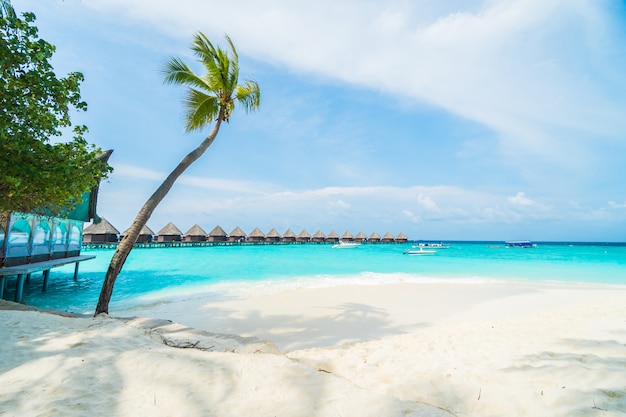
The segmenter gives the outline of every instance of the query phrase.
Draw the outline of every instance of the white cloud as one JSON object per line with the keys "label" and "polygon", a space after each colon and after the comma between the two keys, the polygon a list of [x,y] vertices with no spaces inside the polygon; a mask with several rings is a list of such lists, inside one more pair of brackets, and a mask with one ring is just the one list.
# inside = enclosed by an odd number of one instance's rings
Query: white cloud
{"label": "white cloud", "polygon": [[329,201],[325,204],[329,212],[334,214],[338,214],[347,212],[351,207],[351,205],[340,199],[340,200],[333,201]]}
{"label": "white cloud", "polygon": [[608,203],[609,207],[616,209],[626,209],[626,200],[623,204],[617,203],[614,201],[609,201]]}
{"label": "white cloud", "polygon": [[130,165],[122,164],[115,164],[114,171],[112,175],[110,176],[111,180],[119,177],[124,178],[140,180],[159,181],[163,181],[166,177],[166,173],[156,171],[140,167]]}
{"label": "white cloud", "polygon": [[526,206],[531,206],[536,204],[536,202],[526,197],[524,192],[518,192],[515,196],[512,197],[508,197],[508,201],[515,205]]}
{"label": "white cloud", "polygon": [[[332,230],[370,233],[375,232],[407,233],[411,238],[423,238],[428,235],[438,239],[445,230],[449,238],[472,238],[461,233],[459,228],[476,227],[483,239],[488,231],[508,230],[512,227],[524,232],[530,223],[552,221],[559,222],[565,219],[582,223],[626,221],[626,204],[608,203],[614,210],[587,207],[575,204],[554,207],[552,203],[539,198],[531,199],[522,192],[512,196],[495,192],[486,192],[446,186],[378,187],[331,187],[319,189],[274,191],[278,186],[258,184],[259,188],[253,192],[233,194],[217,187],[209,192],[189,193],[177,186],[157,209],[149,222],[149,226],[159,228],[171,220],[181,228],[188,228],[195,222],[208,229],[218,225],[228,230],[240,225],[247,232],[258,226],[265,231],[274,227],[283,233],[288,227],[297,232],[303,229],[313,232],[320,228],[325,234]],[[106,183],[101,188],[98,212],[119,228],[127,228],[145,198],[140,196],[146,190],[130,189]]]}
{"label": "white cloud", "polygon": [[[217,39],[227,31],[242,52],[270,63],[399,95],[428,102],[488,126],[499,134],[511,160],[519,153],[540,155],[564,165],[574,166],[588,156],[584,149],[591,140],[623,140],[626,87],[616,71],[621,65],[611,48],[619,48],[612,33],[617,23],[609,12],[602,9],[606,4],[567,0],[518,0],[459,2],[421,1],[417,2],[325,1],[298,3],[277,0],[272,2],[207,3],[199,0],[183,0],[175,9],[165,2],[111,0],[106,2],[86,1],[90,7],[108,11],[131,22],[149,26],[187,40],[193,31],[201,29]],[[569,152],[561,152],[565,143]]]}
{"label": "white cloud", "polygon": [[437,205],[434,200],[430,197],[420,193],[417,198],[419,206],[424,209],[428,211],[434,212],[438,212],[439,210],[438,206]]}
{"label": "white cloud", "polygon": [[[241,181],[225,179],[193,176],[183,174],[178,180],[178,184],[201,189],[226,191],[234,193],[254,194],[270,192],[271,184],[251,181]],[[116,178],[122,178],[153,181],[155,187],[167,177],[168,173],[148,169],[125,164],[116,164],[114,172],[111,176],[111,181],[115,182]]]}
{"label": "white cloud", "polygon": [[[290,188],[268,168],[258,174],[265,182],[185,175],[155,213],[153,221],[161,225],[178,218],[192,219],[206,226],[220,223],[226,228],[247,222],[279,226],[317,228],[372,227],[380,232],[387,227],[406,228],[444,228],[454,231],[466,224],[489,227],[553,220],[577,227],[580,221],[623,221],[625,204],[608,200],[618,195],[618,184],[604,194],[590,189],[599,170],[584,165],[590,161],[609,170],[611,178],[620,178],[623,171],[618,156],[624,147],[626,84],[620,71],[624,66],[624,39],[616,35],[616,22],[604,3],[581,0],[438,0],[392,1],[356,0],[297,3],[284,0],[223,2],[180,0],[175,7],[166,2],[142,0],[87,0],[65,4],[68,9],[88,7],[98,10],[98,21],[108,16],[119,37],[165,56],[171,53],[189,57],[188,43],[193,32],[200,29],[219,43],[225,31],[232,37],[242,57],[252,57],[289,72],[304,74],[310,81],[337,84],[339,93],[349,84],[388,94],[378,97],[406,107],[427,103],[480,124],[480,134],[469,133],[461,146],[441,136],[441,149],[449,150],[450,160],[442,160],[441,169],[471,175],[471,181],[443,175],[434,180],[469,186],[395,186],[324,187],[341,177],[362,185],[371,177],[378,184],[406,184],[406,169],[399,176],[389,164],[375,165],[376,159],[390,156],[376,151],[366,165],[357,153],[366,152],[365,145],[332,125],[329,133],[341,138],[344,156],[328,180],[300,178],[287,183],[316,184],[314,189]],[[168,173],[118,164],[109,184],[119,188],[114,191],[104,184],[100,203],[104,216],[113,211],[125,224],[153,189]],[[291,142],[278,157],[288,160],[290,150],[299,146],[293,137],[332,142],[319,132],[332,122],[324,110],[326,102],[310,108],[305,123],[294,108],[305,109],[306,100],[299,96],[268,111],[260,117],[271,129],[279,125]],[[347,122],[345,131],[374,140],[393,140],[393,126],[388,137],[373,136],[363,124]],[[495,170],[502,167],[502,177],[480,170],[492,157]],[[199,171],[228,177],[228,170]],[[494,131],[502,146],[494,150]],[[609,151],[601,146],[608,141],[613,141]],[[573,205],[555,198],[577,201]],[[158,169],[165,164],[151,164]]]}
{"label": "white cloud", "polygon": [[402,210],[402,212],[407,219],[414,223],[419,223],[421,220],[422,219],[418,216],[417,216],[412,212],[408,210]]}
{"label": "white cloud", "polygon": [[521,215],[521,218],[527,217],[538,219],[557,218],[561,216],[558,210],[554,210],[552,206],[548,204],[545,204],[527,197],[524,192],[518,192],[515,196],[506,198],[511,205],[511,209]]}

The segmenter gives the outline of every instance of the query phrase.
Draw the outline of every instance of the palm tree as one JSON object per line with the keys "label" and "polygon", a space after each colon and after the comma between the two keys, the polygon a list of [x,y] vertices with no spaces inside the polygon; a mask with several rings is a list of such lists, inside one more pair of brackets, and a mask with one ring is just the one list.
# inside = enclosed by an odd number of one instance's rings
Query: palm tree
{"label": "palm tree", "polygon": [[188,132],[199,130],[214,122],[214,127],[200,145],[186,156],[182,160],[140,209],[126,236],[119,244],[108,268],[95,312],[95,314],[108,313],[108,305],[112,294],[115,281],[142,228],[146,223],[157,206],[167,194],[179,176],[208,149],[216,137],[222,123],[229,120],[237,101],[247,112],[257,109],[260,103],[260,88],[254,80],[248,80],[238,85],[239,71],[238,55],[230,38],[225,36],[230,51],[214,46],[203,33],[198,32],[194,36],[191,48],[200,63],[204,65],[206,72],[204,76],[196,75],[181,59],[174,57],[169,60],[163,69],[166,83],[187,86],[187,92],[184,100],[185,114],[185,127]]}

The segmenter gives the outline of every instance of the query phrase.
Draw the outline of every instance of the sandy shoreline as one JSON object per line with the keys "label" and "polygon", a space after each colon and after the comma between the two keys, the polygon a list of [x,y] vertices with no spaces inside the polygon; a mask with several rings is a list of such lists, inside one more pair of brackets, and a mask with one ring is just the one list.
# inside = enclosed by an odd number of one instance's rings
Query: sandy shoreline
{"label": "sandy shoreline", "polygon": [[[626,414],[626,288],[614,286],[521,284],[403,284],[307,289],[221,301],[191,300],[184,303],[158,305],[130,312],[113,312],[112,316],[156,317],[173,321],[153,320],[122,321],[110,318],[72,318],[32,311],[0,311],[3,336],[0,342],[0,415],[224,416],[608,416]],[[178,344],[190,343],[212,350],[180,349],[163,345],[163,338]],[[215,333],[228,333],[251,338],[229,337],[198,331],[193,328]]]}
{"label": "sandy shoreline", "polygon": [[484,283],[397,283],[386,285],[352,285],[317,288],[303,288],[266,294],[251,294],[238,298],[217,299],[196,298],[170,303],[164,303],[111,312],[116,317],[159,317],[207,331],[257,337],[273,341],[284,352],[307,348],[331,346],[365,341],[414,331],[435,325],[460,322],[468,320],[485,320],[521,317],[536,313],[557,310],[571,304],[577,304],[601,298],[614,289],[620,293],[626,290],[626,286],[522,282]]}

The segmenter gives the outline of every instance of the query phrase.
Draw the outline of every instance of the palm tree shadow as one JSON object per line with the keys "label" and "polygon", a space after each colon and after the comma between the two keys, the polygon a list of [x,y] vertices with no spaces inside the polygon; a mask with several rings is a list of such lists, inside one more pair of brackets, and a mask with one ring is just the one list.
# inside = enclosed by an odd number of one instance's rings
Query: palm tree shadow
{"label": "palm tree shadow", "polygon": [[[0,415],[68,415],[83,411],[83,415],[134,415],[138,412],[149,415],[227,415],[224,410],[238,408],[238,415],[253,415],[257,407],[273,407],[279,415],[281,410],[299,410],[297,415],[329,415],[329,410],[336,410],[337,403],[343,404],[343,390],[347,389],[361,401],[373,402],[368,392],[364,392],[350,382],[282,355],[241,355],[233,353],[214,353],[188,349],[182,351],[140,339],[150,337],[144,330],[128,325],[120,325],[120,320],[85,317],[73,318],[50,314],[44,318],[37,315],[48,314],[37,311],[0,312],[0,322],[5,330],[0,346]],[[385,322],[385,312],[362,305],[345,305],[337,315],[319,321],[320,326],[335,321],[349,325],[357,321],[380,325]],[[373,404],[381,415],[391,415],[401,402],[403,409],[419,409],[420,404],[401,401],[392,396],[379,396]],[[316,324],[315,320],[302,322],[291,316],[278,316],[274,320],[292,320],[291,324]]]}
{"label": "palm tree shadow", "polygon": [[[193,415],[201,415],[214,406],[213,398],[209,398],[199,390],[193,390],[194,394],[190,394],[190,382],[188,376],[195,364],[183,361],[178,373],[160,373],[160,365],[175,357],[155,348],[150,348],[150,342],[140,341],[141,337],[150,337],[130,326],[119,326],[118,320],[73,316],[31,310],[3,312],[0,307],[0,319],[3,329],[3,336],[0,340],[0,396],[0,414],[15,415],[70,415],[83,408],[85,415],[128,415],[127,403],[130,395],[131,403],[135,402],[136,393],[150,392],[151,407],[162,408],[164,403],[177,396],[185,400],[186,410],[191,410]],[[214,378],[223,378],[233,371],[226,366],[215,367]],[[146,355],[154,359],[154,366],[145,369]],[[137,363],[134,359],[141,356],[145,359]],[[221,393],[226,397],[230,395],[227,389]]]}
{"label": "palm tree shadow", "polygon": [[202,309],[202,314],[207,316],[206,329],[213,331],[240,332],[263,339],[274,341],[281,351],[286,352],[293,350],[335,345],[345,343],[363,342],[388,336],[401,334],[413,329],[427,326],[429,324],[417,322],[407,326],[396,325],[390,320],[388,311],[370,305],[358,303],[345,303],[338,306],[319,306],[320,309],[335,310],[335,314],[324,315],[320,317],[309,317],[296,314],[282,314],[268,315],[257,309],[239,311],[211,306]]}

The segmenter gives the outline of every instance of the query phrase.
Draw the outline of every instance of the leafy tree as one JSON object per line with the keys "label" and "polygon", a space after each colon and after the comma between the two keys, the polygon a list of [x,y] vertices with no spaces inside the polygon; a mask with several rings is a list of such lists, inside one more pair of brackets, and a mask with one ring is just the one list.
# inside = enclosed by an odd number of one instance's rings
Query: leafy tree
{"label": "leafy tree", "polygon": [[185,127],[188,132],[199,130],[215,122],[213,129],[197,148],[185,156],[141,208],[123,240],[119,244],[113,256],[107,271],[96,309],[94,314],[108,313],[108,307],[115,281],[121,270],[142,228],[146,223],[157,206],[167,194],[179,176],[208,149],[215,139],[223,122],[228,122],[237,102],[248,112],[257,109],[260,104],[260,90],[256,81],[248,80],[239,85],[239,65],[237,52],[230,38],[226,35],[229,51],[214,46],[203,33],[198,33],[194,36],[191,48],[198,60],[204,67],[206,74],[202,76],[195,74],[181,59],[173,57],[168,61],[163,70],[166,83],[187,86],[184,102],[185,112]]}
{"label": "leafy tree", "polygon": [[38,29],[34,26],[35,14],[25,13],[19,18],[8,1],[2,0],[0,10],[0,211],[17,211],[53,215],[61,215],[81,202],[81,196],[110,172],[112,168],[97,158],[102,151],[87,143],[84,137],[87,128],[81,125],[73,127],[73,138],[67,142],[50,143],[50,138],[63,136],[63,130],[71,128],[70,109],[86,110],[87,105],[80,98],[80,84],[83,80],[83,74],[74,71],[63,78],[57,77],[49,61],[55,51],[55,47],[38,36]]}

